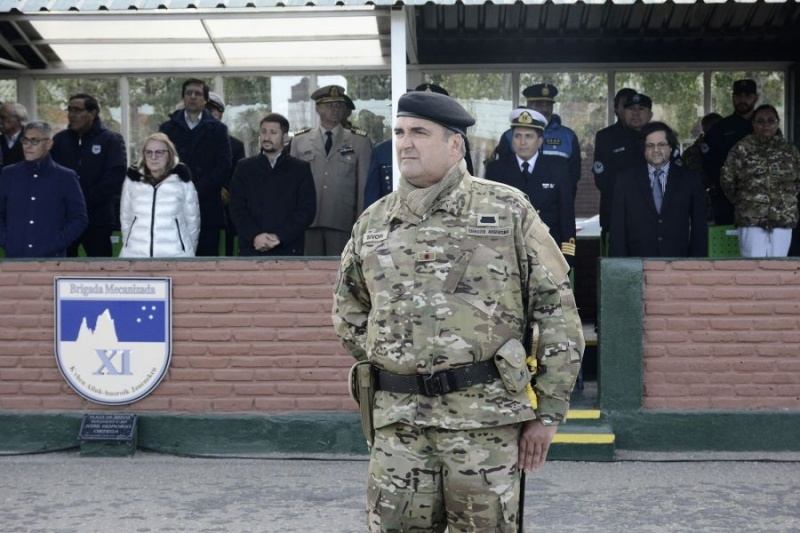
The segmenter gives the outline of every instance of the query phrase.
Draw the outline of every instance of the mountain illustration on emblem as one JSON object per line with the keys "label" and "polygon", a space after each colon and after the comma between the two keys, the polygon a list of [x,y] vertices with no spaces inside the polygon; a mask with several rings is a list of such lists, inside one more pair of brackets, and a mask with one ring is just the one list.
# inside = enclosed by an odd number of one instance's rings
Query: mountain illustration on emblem
{"label": "mountain illustration on emblem", "polygon": [[114,320],[109,309],[105,309],[97,318],[94,330],[89,327],[87,323],[87,318],[84,316],[79,329],[76,341],[82,345],[97,346],[111,346],[115,345],[119,342]]}

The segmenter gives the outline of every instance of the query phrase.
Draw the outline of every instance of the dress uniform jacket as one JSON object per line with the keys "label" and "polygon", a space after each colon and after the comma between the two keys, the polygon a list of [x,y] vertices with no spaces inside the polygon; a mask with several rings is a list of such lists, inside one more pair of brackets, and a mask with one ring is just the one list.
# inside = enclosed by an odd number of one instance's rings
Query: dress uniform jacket
{"label": "dress uniform jacket", "polygon": [[[551,236],[522,193],[511,187],[470,176],[463,160],[448,172],[459,172],[460,182],[443,194],[421,218],[412,212],[397,191],[369,207],[357,222],[342,256],[340,274],[334,288],[334,326],[344,345],[358,361],[367,359],[377,368],[398,374],[426,374],[492,359],[502,346],[520,353],[523,334],[533,319],[545,334],[536,357],[548,369],[535,380],[539,412],[564,417],[584,347],[581,325],[567,275],[568,267]],[[534,407],[525,392],[510,394],[499,379],[440,396],[428,397],[417,394],[377,391],[373,410],[376,429],[395,423],[454,429],[466,429],[509,424],[535,418]]]}
{"label": "dress uniform jacket", "polygon": [[366,185],[364,195],[364,209],[384,196],[392,192],[393,188],[393,172],[392,143],[391,139],[380,142],[374,147],[371,155]]}
{"label": "dress uniform jacket", "polygon": [[7,257],[65,257],[67,247],[80,237],[88,225],[86,206],[75,172],[55,163],[48,154],[43,160],[37,163],[23,162],[4,167],[0,176],[0,244],[5,250]]}
{"label": "dress uniform jacket", "polygon": [[709,185],[709,190],[713,211],[713,217],[716,224],[732,224],[734,220],[734,207],[721,188],[720,183],[721,170],[732,148],[745,137],[753,132],[752,122],[735,113],[720,120],[709,130],[701,147],[703,168],[706,174]]}
{"label": "dress uniform jacket", "polygon": [[549,228],[550,234],[558,245],[570,265],[574,264],[576,231],[572,190],[568,175],[568,167],[566,161],[554,158],[545,157],[540,154],[537,158],[530,178],[526,178],[520,169],[516,157],[491,162],[487,168],[486,178],[514,187],[526,194],[542,220]]}
{"label": "dress uniform jacket", "polygon": [[369,138],[337,125],[332,131],[333,137],[331,150],[326,156],[325,147],[325,139],[319,128],[314,128],[298,133],[292,141],[290,154],[310,164],[315,183],[317,199],[317,212],[311,228],[326,228],[350,232],[357,217],[363,211],[364,201],[364,193],[372,148]]}
{"label": "dress uniform jacket", "polygon": [[600,207],[600,224],[604,231],[609,231],[611,224],[613,198],[618,176],[624,171],[636,165],[645,163],[643,149],[637,132],[623,126],[621,122],[617,123],[597,132],[595,140],[595,145],[593,171],[595,183],[601,194]]}
{"label": "dress uniform jacket", "polygon": [[701,177],[695,172],[687,170],[673,162],[668,169],[661,213],[656,212],[647,164],[637,165],[619,176],[614,196],[614,203],[611,221],[610,256],[619,257],[705,257],[707,253],[707,234],[706,206]]}
{"label": "dress uniform jacket", "polygon": [[202,228],[217,229],[224,228],[225,222],[221,193],[223,186],[230,180],[232,168],[232,154],[227,127],[211,115],[207,110],[203,110],[200,123],[191,130],[186,123],[184,110],[179,110],[170,115],[170,120],[161,124],[159,130],[167,135],[175,145],[180,159],[190,170],[200,203],[201,219]]}

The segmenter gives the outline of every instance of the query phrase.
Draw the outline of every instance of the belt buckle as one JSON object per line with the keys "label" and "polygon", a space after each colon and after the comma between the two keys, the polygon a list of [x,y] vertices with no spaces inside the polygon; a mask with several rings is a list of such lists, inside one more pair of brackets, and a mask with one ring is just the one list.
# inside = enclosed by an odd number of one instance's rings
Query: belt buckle
{"label": "belt buckle", "polygon": [[445,372],[439,372],[426,376],[424,376],[422,382],[424,389],[424,394],[427,396],[438,396],[449,393],[451,389],[449,382],[446,378]]}

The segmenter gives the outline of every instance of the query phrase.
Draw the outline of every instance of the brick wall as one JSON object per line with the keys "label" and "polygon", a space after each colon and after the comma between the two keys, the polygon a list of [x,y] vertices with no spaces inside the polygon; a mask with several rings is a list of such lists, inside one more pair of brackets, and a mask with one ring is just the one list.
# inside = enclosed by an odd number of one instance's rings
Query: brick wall
{"label": "brick wall", "polygon": [[644,370],[643,381],[644,407],[654,409],[800,409],[800,264],[796,261],[732,261],[682,261],[678,262],[646,261],[644,265]]}
{"label": "brick wall", "polygon": [[[336,338],[331,323],[331,293],[338,261],[262,261],[233,259],[221,260],[134,262],[122,261],[0,262],[0,411],[57,411],[109,409],[143,412],[241,413],[356,410],[346,387],[347,371],[352,362]],[[54,353],[54,280],[55,276],[96,277],[172,277],[173,286],[173,351],[168,373],[153,393],[128,407],[102,407],[79,397],[60,375]]]}

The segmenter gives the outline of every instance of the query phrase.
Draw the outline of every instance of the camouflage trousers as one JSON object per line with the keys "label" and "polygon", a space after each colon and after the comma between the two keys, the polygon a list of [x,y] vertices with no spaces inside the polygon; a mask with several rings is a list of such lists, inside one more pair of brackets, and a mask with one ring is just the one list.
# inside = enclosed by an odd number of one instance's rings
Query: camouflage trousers
{"label": "camouflage trousers", "polygon": [[452,430],[418,427],[402,424],[394,424],[376,430],[370,461],[367,495],[367,525],[371,533],[441,533],[449,526],[448,532],[493,533],[516,533],[519,507],[520,474],[517,463],[521,424],[466,430]]}

